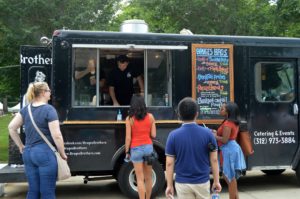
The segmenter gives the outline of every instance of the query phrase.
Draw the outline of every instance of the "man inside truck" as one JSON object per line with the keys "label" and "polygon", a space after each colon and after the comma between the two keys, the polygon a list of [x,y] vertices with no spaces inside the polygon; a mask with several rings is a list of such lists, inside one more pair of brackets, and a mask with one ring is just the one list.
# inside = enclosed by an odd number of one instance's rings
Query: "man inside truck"
{"label": "man inside truck", "polygon": [[[96,91],[96,81],[97,77],[96,76],[96,63],[94,58],[90,57],[88,60],[86,67],[77,67],[75,71],[75,75],[74,75],[76,82],[77,80],[81,91],[84,92],[81,94],[86,94],[88,95],[86,100],[93,103],[95,106],[96,104],[96,99],[95,101]],[[104,87],[106,80],[104,71],[100,70],[100,79],[99,83],[100,89],[101,91]]]}
{"label": "man inside truck", "polygon": [[133,67],[133,66],[129,64],[129,58],[125,55],[119,55],[117,58],[117,67],[114,68],[111,72],[108,79],[109,91],[110,96],[113,102],[113,106],[127,105],[131,104],[130,103],[131,98],[134,93],[134,84],[133,82],[135,77],[139,85],[140,91],[140,92],[143,96],[144,90],[144,84],[141,72],[140,72]]}
{"label": "man inside truck", "polygon": [[289,101],[293,100],[294,96],[292,81],[289,74],[288,70],[291,70],[291,68],[281,63],[280,64],[270,63],[272,64],[268,63],[266,64],[262,64],[261,70],[262,74],[261,73],[262,87],[262,97],[263,101]]}

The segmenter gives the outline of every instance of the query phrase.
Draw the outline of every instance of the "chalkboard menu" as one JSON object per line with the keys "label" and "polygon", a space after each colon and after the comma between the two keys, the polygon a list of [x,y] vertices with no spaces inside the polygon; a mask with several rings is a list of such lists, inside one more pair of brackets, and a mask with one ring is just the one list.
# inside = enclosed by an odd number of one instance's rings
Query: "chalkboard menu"
{"label": "chalkboard menu", "polygon": [[221,121],[224,118],[219,115],[220,106],[228,101],[233,101],[233,45],[227,44],[192,44],[192,97],[196,100],[199,107],[199,114],[198,119],[205,123],[212,123]]}

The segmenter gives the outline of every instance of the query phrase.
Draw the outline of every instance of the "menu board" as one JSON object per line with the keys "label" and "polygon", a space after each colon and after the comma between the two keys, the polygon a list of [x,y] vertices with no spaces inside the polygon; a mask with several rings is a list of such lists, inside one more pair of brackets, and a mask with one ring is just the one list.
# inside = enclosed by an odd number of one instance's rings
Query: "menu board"
{"label": "menu board", "polygon": [[196,101],[199,108],[198,112],[199,112],[198,120],[204,123],[210,123],[219,122],[225,119],[219,115],[221,105],[229,101],[233,101],[233,45],[229,44],[192,44],[192,96]]}

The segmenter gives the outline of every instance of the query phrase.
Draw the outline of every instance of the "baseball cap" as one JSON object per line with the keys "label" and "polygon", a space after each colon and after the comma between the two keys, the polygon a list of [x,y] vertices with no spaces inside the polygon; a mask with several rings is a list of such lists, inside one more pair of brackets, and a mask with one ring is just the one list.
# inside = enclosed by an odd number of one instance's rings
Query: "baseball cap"
{"label": "baseball cap", "polygon": [[125,55],[119,55],[116,60],[122,62],[129,62],[129,58]]}

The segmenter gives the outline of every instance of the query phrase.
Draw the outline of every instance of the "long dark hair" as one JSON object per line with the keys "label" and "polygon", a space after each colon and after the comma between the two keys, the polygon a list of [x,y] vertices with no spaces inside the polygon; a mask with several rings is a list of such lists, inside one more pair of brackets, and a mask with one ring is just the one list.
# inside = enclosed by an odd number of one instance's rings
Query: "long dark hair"
{"label": "long dark hair", "polygon": [[132,118],[133,116],[138,120],[143,120],[147,114],[147,110],[146,105],[144,99],[144,97],[140,95],[133,95],[133,96],[130,103],[130,107],[128,113],[129,117]]}
{"label": "long dark hair", "polygon": [[226,119],[225,120],[234,122],[237,125],[239,125],[240,121],[239,120],[239,109],[237,104],[233,102],[227,102],[225,105],[226,111],[228,115]]}

